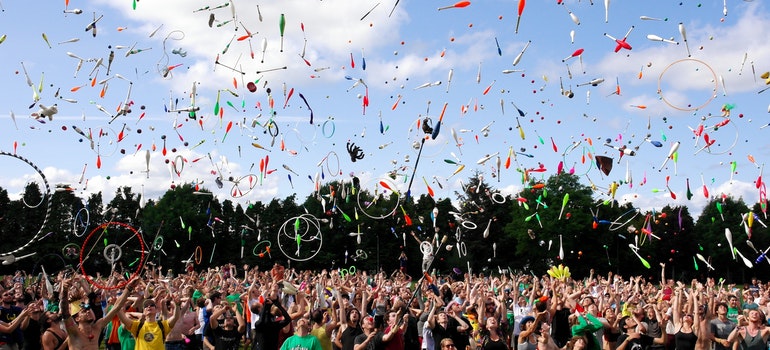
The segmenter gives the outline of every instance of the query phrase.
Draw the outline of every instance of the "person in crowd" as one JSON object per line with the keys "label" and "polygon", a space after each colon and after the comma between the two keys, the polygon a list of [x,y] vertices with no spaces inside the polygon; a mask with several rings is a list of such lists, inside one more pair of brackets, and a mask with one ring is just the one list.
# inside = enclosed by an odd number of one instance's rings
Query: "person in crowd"
{"label": "person in crowd", "polygon": [[766,321],[763,314],[757,310],[748,310],[748,317],[740,314],[737,318],[737,325],[730,334],[728,338],[728,343],[738,343],[741,350],[763,350],[767,348],[767,342],[770,337],[770,327],[766,327]]}
{"label": "person in crowd", "polygon": [[58,312],[50,311],[46,311],[41,313],[39,321],[40,325],[40,337],[41,349],[46,350],[61,350],[68,349],[67,338],[68,336],[66,331],[61,326],[61,316]]}
{"label": "person in crowd", "polygon": [[[245,333],[246,327],[246,323],[242,315],[237,306],[233,303],[224,302],[214,307],[210,320],[211,331],[214,339],[214,345],[210,350],[238,350],[241,342],[241,338]],[[224,318],[222,324],[218,323],[220,318]]]}
{"label": "person in crowd", "polygon": [[[623,316],[619,322],[622,332],[617,341],[617,350],[649,350],[650,346],[654,344],[664,344],[667,340],[667,335],[665,327],[661,329],[660,337],[654,338],[643,332],[639,327],[639,322],[637,318],[632,316]],[[667,320],[668,315],[664,315],[662,320]]]}
{"label": "person in crowd", "polygon": [[[75,304],[73,310],[70,309],[71,302],[70,296],[77,298],[77,294],[70,294],[72,287],[76,289],[79,287],[73,285],[75,281],[82,286],[82,277],[78,277],[64,280],[61,284],[60,297],[60,305],[59,309],[68,335],[67,340],[69,348],[83,350],[95,350],[99,349],[99,336],[105,327],[116,314],[123,309],[125,303],[129,295],[140,280],[135,279],[126,284],[122,294],[116,301],[114,305],[109,312],[102,317],[97,319],[92,309],[97,306],[84,303]],[[71,301],[79,301],[75,299]]]}
{"label": "person in crowd", "polygon": [[310,320],[304,317],[297,320],[296,330],[295,334],[287,338],[285,342],[281,346],[280,350],[322,350],[321,344],[316,337],[310,334]]}

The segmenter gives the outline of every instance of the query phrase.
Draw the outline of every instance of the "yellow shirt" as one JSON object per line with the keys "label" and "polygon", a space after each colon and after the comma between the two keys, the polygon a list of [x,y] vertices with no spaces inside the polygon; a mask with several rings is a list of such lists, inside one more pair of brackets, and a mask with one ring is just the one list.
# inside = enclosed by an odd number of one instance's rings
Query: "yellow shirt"
{"label": "yellow shirt", "polygon": [[332,343],[329,335],[326,334],[325,324],[321,326],[316,328],[311,331],[310,334],[316,337],[319,341],[323,350],[332,350]]}
{"label": "yellow shirt", "polygon": [[[140,321],[136,320],[131,325],[129,329],[131,334],[138,334],[136,338],[136,350],[164,350],[165,348],[163,336],[163,333],[159,327],[158,322],[150,321],[145,321],[140,331],[138,328]],[[161,323],[165,330],[166,336],[170,331],[170,327],[167,320],[163,320]]]}

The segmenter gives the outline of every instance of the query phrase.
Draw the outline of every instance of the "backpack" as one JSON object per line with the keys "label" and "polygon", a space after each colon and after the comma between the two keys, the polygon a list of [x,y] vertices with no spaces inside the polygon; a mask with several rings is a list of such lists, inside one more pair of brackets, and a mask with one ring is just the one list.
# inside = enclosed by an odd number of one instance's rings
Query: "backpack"
{"label": "backpack", "polygon": [[[138,339],[138,336],[145,322],[144,318],[141,319],[137,328],[136,334],[133,334],[134,338]],[[166,332],[161,320],[156,321],[161,331],[162,335],[162,340],[165,341],[166,336]]]}

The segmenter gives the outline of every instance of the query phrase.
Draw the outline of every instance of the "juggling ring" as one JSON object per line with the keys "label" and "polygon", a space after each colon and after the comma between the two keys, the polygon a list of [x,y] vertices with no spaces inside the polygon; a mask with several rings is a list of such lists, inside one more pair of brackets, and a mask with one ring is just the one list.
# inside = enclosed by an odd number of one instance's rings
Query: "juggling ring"
{"label": "juggling ring", "polygon": [[[117,133],[112,129],[108,126],[101,126],[90,130],[97,130],[97,135],[92,135],[92,141],[94,136],[98,139],[92,149],[98,156],[104,155],[106,157],[112,156],[116,152],[118,148],[118,144]],[[102,143],[102,139],[103,135],[111,137],[105,144],[109,146],[114,146],[110,152],[106,153],[102,153],[101,147]],[[112,135],[116,136],[112,139]]]}
{"label": "juggling ring", "polygon": [[109,264],[114,264],[119,260],[122,255],[122,248],[118,245],[113,243],[113,244],[106,245],[103,251],[103,255],[107,261],[111,263]]}
{"label": "juggling ring", "polygon": [[[337,176],[342,174],[339,158],[338,154],[334,151],[330,151],[322,160],[319,164],[323,171],[323,164],[327,165],[326,166],[327,172],[328,172],[330,176]],[[336,172],[332,172],[330,166],[330,156],[333,156],[332,155],[336,158],[337,166]]]}
{"label": "juggling ring", "polygon": [[50,186],[43,172],[35,165],[25,158],[8,152],[0,151],[0,155],[8,156],[22,161],[32,167],[38,174],[41,178],[43,183],[44,189],[43,198],[48,198],[47,203],[47,209],[40,228],[36,234],[27,242],[21,246],[13,250],[6,252],[0,252],[0,256],[12,255],[26,248],[38,240],[41,236],[49,218],[52,208],[52,199]]}
{"label": "juggling ring", "polygon": [[[401,197],[398,193],[390,191],[393,194],[397,195],[393,208],[388,212],[382,215],[375,215],[367,211],[368,208],[376,204],[377,201],[381,199],[382,193],[377,193],[368,206],[364,207],[361,202],[361,195],[365,192],[363,188],[359,188],[357,196],[357,204],[362,213],[368,217],[374,219],[382,219],[386,218],[390,216],[397,210],[399,205],[401,201]],[[365,183],[369,184],[373,181],[378,181],[374,184],[378,188],[381,182],[392,188],[396,188],[395,184],[387,177],[381,177],[376,179],[371,179]],[[375,189],[375,193],[378,191]]]}
{"label": "juggling ring", "polygon": [[358,261],[358,259],[365,260],[368,258],[368,254],[363,250],[362,249],[358,249],[357,248],[356,253],[352,258],[354,261]]}
{"label": "juggling ring", "polygon": [[[583,154],[580,159],[580,164],[587,164],[586,171],[581,175],[587,175],[594,167],[594,161],[592,156],[589,161],[585,161],[585,158],[587,158],[586,154],[585,154],[588,147],[582,145],[582,150]],[[562,160],[565,167],[566,167],[568,163],[567,156],[577,149],[577,145],[576,147],[569,148],[563,153]],[[588,149],[589,155],[595,153]],[[573,164],[573,168],[579,162],[575,161]]]}
{"label": "juggling ring", "polygon": [[[254,174],[247,174],[235,180],[229,180],[233,183],[233,187],[231,188],[230,195],[234,198],[240,198],[250,193],[257,184],[258,177]],[[244,179],[248,179],[249,184],[248,189],[244,192],[239,185]]]}
{"label": "juggling ring", "polygon": [[79,257],[79,253],[80,247],[81,246],[76,243],[71,242],[62,247],[62,257],[63,257],[70,260],[78,259]]}
{"label": "juggling ring", "polygon": [[[163,54],[156,64],[156,68],[159,74],[164,78],[166,78],[171,75],[171,74],[167,67],[170,60],[168,53],[166,49],[166,41],[170,39],[175,40],[180,40],[184,39],[185,35],[183,31],[179,30],[174,30],[167,34],[163,41]],[[172,37],[173,34],[181,34],[181,37]]]}
{"label": "juggling ring", "polygon": [[164,239],[162,235],[158,235],[154,240],[153,242],[152,249],[157,251],[162,249],[164,243]]}
{"label": "juggling ring", "polygon": [[[632,208],[619,216],[618,218],[611,222],[608,229],[611,231],[616,231],[623,227],[630,222],[639,215],[641,211],[636,208]],[[620,222],[621,219],[625,218],[628,214],[634,214],[624,222]]]}
{"label": "juggling ring", "polygon": [[[43,269],[39,267],[44,265],[41,264],[43,260],[49,257],[57,257],[60,262],[62,263],[63,269],[72,268],[69,266],[61,255],[54,253],[50,253],[40,257],[36,262],[32,269],[31,276],[37,276],[39,268],[41,270]],[[59,271],[50,270],[45,270],[50,279],[52,275]]]}
{"label": "juggling ring", "polygon": [[[73,222],[73,232],[76,237],[82,237],[87,231],[90,224],[90,213],[86,207],[79,209],[77,213]],[[85,213],[85,222],[82,217],[81,218],[82,213]],[[83,226],[81,231],[80,226]]]}
{"label": "juggling ring", "polygon": [[356,273],[356,269],[355,266],[351,266],[351,267],[347,269],[343,268],[339,270],[340,277],[344,278],[348,276]]}
{"label": "juggling ring", "polygon": [[[336,130],[336,125],[332,119],[328,119],[322,123],[322,132],[323,136],[327,138],[331,138],[334,134]],[[328,124],[331,123],[331,133],[327,135],[327,124]]]}
{"label": "juggling ring", "polygon": [[504,196],[499,192],[491,192],[490,194],[490,198],[494,203],[499,204],[504,204],[506,201],[506,197]]}
{"label": "juggling ring", "polygon": [[280,131],[278,126],[273,119],[271,119],[265,124],[265,128],[269,135],[274,138],[277,137]]}
{"label": "juggling ring", "polygon": [[[253,255],[258,257],[263,259],[266,252],[270,256],[271,242],[267,240],[263,240],[263,241],[258,242],[255,246],[252,251]],[[266,246],[264,250],[260,249],[259,249],[262,244]]]}
{"label": "juggling ring", "polygon": [[477,226],[474,222],[467,220],[463,219],[462,223],[461,221],[461,226],[469,230],[474,230],[478,227]]}
{"label": "juggling ring", "polygon": [[[313,128],[312,131],[312,137],[310,140],[306,140],[301,137],[302,133],[297,127],[299,123],[292,129],[297,139],[303,147],[307,147],[309,145],[316,139],[317,135],[317,128]],[[310,134],[307,132],[305,132],[305,134]]]}
{"label": "juggling ring", "polygon": [[[145,257],[145,246],[141,234],[136,229],[129,225],[121,222],[106,222],[92,230],[84,241],[81,247],[79,260],[80,270],[85,277],[86,280],[95,287],[104,290],[114,290],[122,288],[135,278],[136,278],[143,268]],[[141,254],[139,263],[133,273],[124,281],[113,286],[107,286],[101,285],[94,281],[91,277],[85,270],[84,259],[87,255],[86,250],[87,245],[96,232],[99,232],[111,225],[120,226],[130,230],[139,241],[140,253]]]}
{"label": "juggling ring", "polygon": [[[42,195],[40,201],[36,204],[35,205],[31,205],[27,203],[23,195],[21,198],[22,202],[27,208],[34,209],[38,207],[42,204],[46,197]],[[28,179],[23,188],[27,188],[31,181],[32,182],[36,182],[31,179]]]}
{"label": "juggling ring", "polygon": [[420,250],[423,254],[425,256],[429,255],[433,253],[433,248],[432,244],[426,241],[422,241],[420,245]]}
{"label": "juggling ring", "polygon": [[177,176],[181,176],[181,174],[183,171],[185,166],[185,162],[184,159],[181,155],[177,155],[171,163],[172,168],[174,172],[175,172]]}
{"label": "juggling ring", "polygon": [[[726,125],[719,128],[724,128],[728,125],[731,125],[735,130],[735,137],[732,144],[726,149],[722,151],[718,152],[712,152],[713,145],[706,148],[703,152],[713,155],[722,155],[727,153],[731,151],[737,144],[739,138],[739,134],[737,125],[733,122],[728,122]],[[713,115],[704,119],[704,121],[709,119],[716,118],[731,119],[720,116]],[[718,131],[712,128],[710,127],[712,131]]]}
{"label": "juggling ring", "polygon": [[[709,65],[702,61],[697,59],[691,58],[685,58],[673,62],[666,67],[660,74],[658,80],[658,94],[661,98],[668,106],[677,110],[684,111],[694,111],[699,110],[709,104],[716,96],[718,89],[718,83],[717,76],[715,72]],[[662,91],[661,86],[662,79],[664,74],[673,66],[677,64],[686,61],[690,61],[699,63],[705,66],[711,72],[712,76],[712,80],[714,83],[714,87],[713,92],[707,100],[702,104],[696,107],[686,107],[686,108],[673,105],[670,101],[667,100]]]}
{"label": "juggling ring", "polygon": [[196,247],[194,253],[194,260],[196,265],[198,265],[201,263],[202,259],[202,249],[200,245]]}
{"label": "juggling ring", "polygon": [[[319,253],[323,244],[323,239],[319,221],[316,217],[310,214],[304,214],[287,219],[279,229],[277,235],[277,241],[279,248],[284,255],[288,258],[295,261],[306,261],[311,259]],[[307,256],[302,256],[301,254],[289,254],[284,247],[285,243],[281,243],[281,237],[285,237],[293,243],[299,241],[299,245],[297,251],[299,253],[302,246],[302,242],[319,241],[317,249]],[[306,223],[307,227],[303,233],[297,232],[290,234],[286,229],[288,223],[299,220],[300,220]],[[316,232],[306,240],[304,237],[310,234],[310,227],[315,227]]]}

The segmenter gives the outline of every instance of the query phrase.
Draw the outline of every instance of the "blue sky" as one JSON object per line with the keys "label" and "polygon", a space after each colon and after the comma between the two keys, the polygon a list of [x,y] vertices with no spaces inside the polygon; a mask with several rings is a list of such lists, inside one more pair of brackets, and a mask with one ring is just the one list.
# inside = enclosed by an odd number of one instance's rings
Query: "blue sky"
{"label": "blue sky", "polygon": [[[83,197],[100,190],[109,200],[119,186],[130,186],[148,198],[159,198],[172,184],[200,183],[222,200],[267,201],[296,193],[303,198],[315,189],[315,180],[349,179],[355,174],[368,187],[393,170],[400,175],[390,184],[405,192],[417,161],[420,132],[415,122],[429,116],[435,128],[444,105],[446,109],[438,138],[426,141],[411,189],[416,195],[427,191],[423,177],[439,197],[449,197],[476,170],[506,194],[522,189],[520,169],[547,169],[530,175],[538,179],[555,173],[561,161],[565,172],[574,169],[586,183],[597,185],[597,198],[607,199],[606,190],[613,181],[632,181],[618,187],[616,198],[647,210],[683,204],[698,214],[707,201],[702,191],[704,182],[711,196],[732,195],[752,204],[760,199],[754,183],[768,155],[767,123],[768,103],[761,74],[769,70],[770,49],[759,34],[770,31],[769,10],[759,1],[670,2],[612,1],[606,11],[603,1],[527,1],[516,33],[518,1],[500,0],[473,1],[465,8],[436,9],[454,2],[424,1],[353,1],[137,1],[135,10],[129,0],[75,1],[35,2],[5,0],[0,15],[0,63],[4,92],[0,96],[0,150],[19,153],[41,168],[51,183],[68,183]],[[5,156],[0,185],[16,192],[28,181],[29,166]],[[608,177],[591,165],[587,155],[613,157],[614,168]],[[247,178],[254,173],[252,191],[233,199],[231,179]],[[30,117],[43,106],[58,106],[58,113],[43,123]],[[197,119],[165,110],[189,107],[194,84]],[[363,158],[352,162],[345,148],[350,141],[363,150]],[[271,111],[267,89],[274,102],[275,141],[267,132]],[[614,52],[617,43],[607,35],[620,40],[633,27],[626,41],[633,49]],[[497,169],[497,154],[503,166],[511,149],[520,153],[508,168]],[[680,142],[677,159],[660,168],[674,143]],[[704,149],[704,134],[696,138],[692,130],[702,124],[713,144]],[[715,131],[713,126],[724,121],[723,105],[732,105],[728,123]],[[610,146],[635,148],[635,155],[622,156]],[[113,118],[127,100],[132,112]],[[687,178],[694,196],[689,201],[685,196]],[[246,83],[258,81],[256,93],[248,91]],[[283,39],[279,30],[281,14],[286,19]],[[96,32],[83,30],[97,17]],[[268,158],[266,174],[260,175],[260,163]],[[651,34],[679,44],[649,40]],[[216,177],[225,178],[222,189],[216,188]],[[580,48],[583,54],[563,61]],[[214,115],[218,98],[222,116]],[[678,28],[686,28],[686,44]],[[453,176],[461,163],[465,168]]]}

